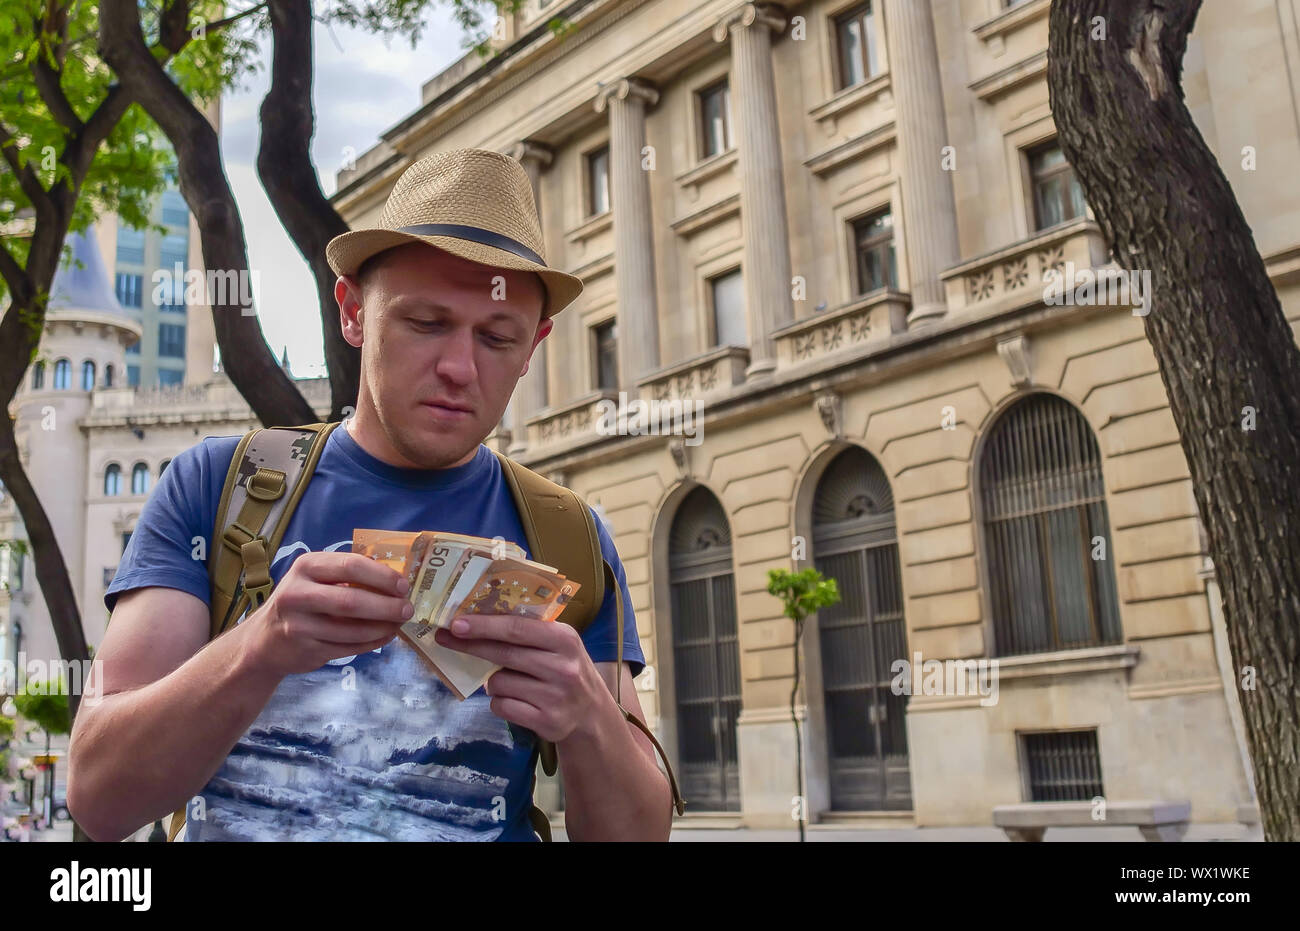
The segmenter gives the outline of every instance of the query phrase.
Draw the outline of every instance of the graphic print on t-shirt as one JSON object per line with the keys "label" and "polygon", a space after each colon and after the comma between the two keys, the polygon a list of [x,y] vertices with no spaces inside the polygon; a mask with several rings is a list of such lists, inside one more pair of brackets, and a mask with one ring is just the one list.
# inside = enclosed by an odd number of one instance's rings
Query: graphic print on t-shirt
{"label": "graphic print on t-shirt", "polygon": [[[408,644],[398,636],[379,650],[333,659],[312,672],[287,676],[200,794],[203,802],[188,807],[186,840],[537,840],[529,822],[536,735],[494,714],[485,690],[458,701]],[[402,531],[437,530],[527,543],[500,465],[485,445],[464,465],[429,471],[399,469],[369,456],[344,429],[330,435],[308,490],[295,510],[269,568],[277,586],[295,561],[311,551],[348,551],[356,527],[380,527]],[[212,438],[176,456],[151,493],[104,601],[110,612],[121,592],[150,585],[176,588],[209,602],[206,565],[192,556],[195,536],[211,542],[216,506],[239,437]],[[622,566],[603,520],[597,522],[602,552],[618,578],[625,619],[623,657],[636,675],[644,663]],[[616,659],[614,591],[581,637],[594,663]]]}

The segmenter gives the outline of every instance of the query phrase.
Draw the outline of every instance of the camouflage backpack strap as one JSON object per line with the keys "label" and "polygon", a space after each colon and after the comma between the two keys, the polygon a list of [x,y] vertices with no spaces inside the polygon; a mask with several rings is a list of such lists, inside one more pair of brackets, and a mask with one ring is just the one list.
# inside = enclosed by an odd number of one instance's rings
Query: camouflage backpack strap
{"label": "camouflage backpack strap", "polygon": [[211,638],[227,630],[249,608],[255,610],[271,593],[270,563],[297,504],[305,490],[330,434],[339,423],[253,430],[242,439],[231,462],[218,506],[209,562],[209,573],[212,586]]}
{"label": "camouflage backpack strap", "polygon": [[[623,644],[623,601],[612,569],[603,557],[593,516],[585,502],[573,491],[548,480],[497,451],[526,536],[531,557],[537,561],[553,566],[582,586],[559,618],[582,632],[598,615],[607,590],[614,589],[617,621],[618,667],[621,671]],[[616,683],[615,699],[625,718],[649,738],[663,760],[669,778],[675,810],[683,815],[685,807],[667,756],[659,742],[646,726],[621,705],[621,675]],[[555,744],[539,739],[539,754],[544,772],[550,777],[557,771],[558,761]],[[549,824],[544,813],[535,806],[529,815],[543,840],[550,840]]]}
{"label": "camouflage backpack strap", "polygon": [[[249,608],[256,610],[271,592],[270,562],[295,508],[304,493],[329,436],[338,423],[254,430],[244,436],[237,446],[226,477],[217,511],[208,560],[211,589],[210,640],[225,632]],[[185,823],[185,807],[172,814],[168,839],[173,842]]]}

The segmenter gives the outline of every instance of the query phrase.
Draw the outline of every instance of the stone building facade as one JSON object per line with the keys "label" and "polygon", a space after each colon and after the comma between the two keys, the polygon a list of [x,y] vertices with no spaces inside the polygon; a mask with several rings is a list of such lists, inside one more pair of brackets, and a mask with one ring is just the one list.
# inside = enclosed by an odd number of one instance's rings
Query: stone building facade
{"label": "stone building facade", "polygon": [[[1144,327],[1142,277],[1115,266],[1058,147],[1045,83],[1048,0],[828,0],[773,5],[716,0],[532,0],[507,24],[492,60],[469,55],[426,83],[421,104],[340,176],[334,203],[354,227],[374,221],[400,171],[426,153],[457,147],[489,148],[519,158],[533,179],[551,264],[583,277],[585,293],[561,315],[517,390],[499,441],[522,462],[564,482],[603,508],[626,566],[648,668],[637,681],[642,703],[684,783],[689,823],[789,827],[796,808],[793,625],[766,587],[768,569],[816,567],[837,579],[844,601],[808,620],[799,660],[804,803],[810,821],[930,825],[989,824],[993,805],[1047,799],[1190,799],[1195,822],[1231,822],[1254,799],[1222,615],[1178,435]],[[1184,68],[1187,101],[1240,200],[1289,319],[1300,315],[1299,36],[1294,16],[1270,0],[1204,5]],[[610,433],[600,414],[622,398],[703,403],[697,435]],[[1092,288],[1053,299],[1064,277]],[[941,662],[947,679],[935,688],[926,661]]]}

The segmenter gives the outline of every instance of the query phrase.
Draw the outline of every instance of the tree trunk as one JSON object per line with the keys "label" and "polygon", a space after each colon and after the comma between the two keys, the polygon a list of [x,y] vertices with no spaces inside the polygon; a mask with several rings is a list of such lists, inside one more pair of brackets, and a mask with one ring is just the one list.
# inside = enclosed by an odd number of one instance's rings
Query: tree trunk
{"label": "tree trunk", "polygon": [[1264,834],[1270,840],[1300,841],[1300,708],[1296,688],[1300,662],[1300,430],[1300,351],[1231,187],[1184,105],[1181,84],[1182,59],[1200,0],[1055,0],[1050,13],[1048,71],[1051,106],[1063,146],[1120,266],[1151,272],[1154,295],[1145,322],[1192,477],[1195,495],[1223,592],[1227,629],[1253,759]]}
{"label": "tree trunk", "polygon": [[[82,663],[89,660],[89,652],[69,574],[51,523],[20,461],[13,423],[6,415],[0,419],[0,478],[18,506],[33,557],[35,575],[50,616],[61,659]],[[73,691],[69,696],[69,712],[74,719],[79,706],[80,696]]]}
{"label": "tree trunk", "polygon": [[[218,134],[195,105],[164,70],[144,43],[137,6],[133,0],[101,0],[100,52],[131,94],[158,124],[174,146],[178,159],[181,191],[195,216],[200,233],[205,269],[244,279],[249,269],[242,221],[222,165]],[[208,295],[224,368],[259,420],[267,426],[315,422],[316,415],[267,347],[256,315],[244,313],[240,300],[241,287],[220,289]]]}
{"label": "tree trunk", "polygon": [[312,102],[313,60],[311,0],[270,0],[269,9],[273,40],[271,84],[260,110],[261,140],[256,169],[275,211],[309,266],[316,280],[322,326],[324,354],[331,385],[331,421],[343,418],[345,407],[356,404],[360,375],[360,350],[343,339],[334,291],[336,277],[325,258],[325,246],[332,238],[349,230],[321,190],[309,147],[315,130]]}

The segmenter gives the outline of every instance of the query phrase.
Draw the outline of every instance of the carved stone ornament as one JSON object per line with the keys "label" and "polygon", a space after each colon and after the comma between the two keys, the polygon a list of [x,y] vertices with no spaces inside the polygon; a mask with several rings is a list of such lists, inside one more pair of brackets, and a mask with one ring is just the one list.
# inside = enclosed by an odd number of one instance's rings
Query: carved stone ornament
{"label": "carved stone ornament", "polygon": [[778,33],[784,30],[787,22],[784,12],[780,7],[773,4],[748,3],[725,14],[713,28],[712,35],[716,43],[726,41],[731,27],[737,25],[747,27],[759,23]]}
{"label": "carved stone ornament", "polygon": [[670,440],[669,445],[669,449],[680,476],[684,477],[688,475],[689,471],[689,465],[686,446],[684,441],[681,437],[677,437]]}
{"label": "carved stone ornament", "polygon": [[659,92],[647,81],[637,78],[624,78],[601,87],[596,96],[594,106],[597,113],[603,113],[608,105],[609,99],[613,97],[624,101],[630,98],[640,99],[647,108],[651,107],[659,100]]}
{"label": "carved stone ornament", "polygon": [[1022,334],[1000,339],[997,345],[997,352],[1007,366],[1010,372],[1012,385],[1016,387],[1028,387],[1032,381],[1029,340]]}
{"label": "carved stone ornament", "polygon": [[840,396],[833,392],[824,392],[815,397],[815,406],[825,428],[832,437],[840,437],[842,433],[842,402]]}

